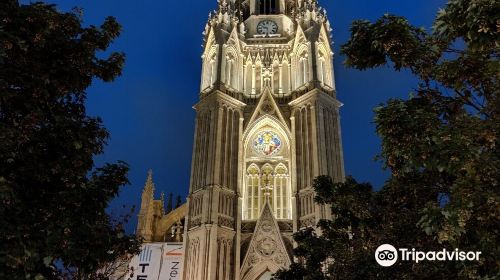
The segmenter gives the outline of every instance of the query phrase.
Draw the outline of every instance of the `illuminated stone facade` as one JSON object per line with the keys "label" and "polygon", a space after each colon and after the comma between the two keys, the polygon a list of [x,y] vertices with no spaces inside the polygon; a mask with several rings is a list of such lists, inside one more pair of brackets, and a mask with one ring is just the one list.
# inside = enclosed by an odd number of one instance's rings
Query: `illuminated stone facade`
{"label": "illuminated stone facade", "polygon": [[[339,114],[340,104],[337,100],[334,80],[331,29],[324,9],[315,0],[218,0],[218,10],[210,14],[204,33],[204,51],[202,55],[202,72],[199,102],[194,107],[197,112],[193,151],[191,178],[184,228],[185,258],[183,280],[225,279],[246,280],[266,279],[279,268],[286,267],[291,263],[292,234],[299,229],[315,225],[318,220],[330,217],[329,208],[314,204],[313,179],[319,175],[329,175],[337,181],[344,180],[344,173]],[[149,236],[149,231],[140,228],[137,230]],[[142,226],[151,218],[144,217]]]}
{"label": "illuminated stone facade", "polygon": [[160,200],[155,200],[154,197],[155,188],[152,171],[149,172],[142,195],[141,206],[138,216],[138,224],[136,234],[144,239],[144,242],[181,242],[183,237],[182,231],[187,211],[187,204],[184,204],[167,213],[165,207],[164,194],[162,193]]}

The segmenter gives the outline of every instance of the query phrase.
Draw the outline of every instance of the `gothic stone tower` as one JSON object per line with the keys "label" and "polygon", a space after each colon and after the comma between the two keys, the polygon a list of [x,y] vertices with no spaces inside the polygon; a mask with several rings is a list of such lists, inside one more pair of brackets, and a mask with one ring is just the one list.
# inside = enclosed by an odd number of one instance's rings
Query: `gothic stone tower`
{"label": "gothic stone tower", "polygon": [[190,186],[184,237],[185,249],[184,280],[240,279],[244,280],[267,279],[278,269],[291,264],[292,233],[302,228],[314,226],[319,219],[330,218],[329,208],[314,204],[312,182],[317,175],[329,175],[337,181],[344,180],[343,160],[339,120],[339,108],[341,104],[337,101],[333,72],[330,25],[325,12],[315,0],[218,0],[218,10],[210,14],[205,31],[200,100],[194,107],[197,113]]}

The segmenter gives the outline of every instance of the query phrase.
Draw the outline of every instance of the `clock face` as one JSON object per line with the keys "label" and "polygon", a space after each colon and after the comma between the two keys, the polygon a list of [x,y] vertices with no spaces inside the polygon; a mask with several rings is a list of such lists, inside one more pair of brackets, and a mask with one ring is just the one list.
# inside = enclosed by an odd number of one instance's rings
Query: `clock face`
{"label": "clock face", "polygon": [[259,23],[257,26],[257,31],[258,33],[263,35],[276,34],[278,30],[278,25],[273,21],[269,20],[265,20],[260,22]]}

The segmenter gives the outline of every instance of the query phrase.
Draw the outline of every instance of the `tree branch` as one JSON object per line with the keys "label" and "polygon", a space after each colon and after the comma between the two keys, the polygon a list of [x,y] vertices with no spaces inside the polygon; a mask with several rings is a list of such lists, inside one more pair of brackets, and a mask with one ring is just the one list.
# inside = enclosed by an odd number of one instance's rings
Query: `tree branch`
{"label": "tree branch", "polygon": [[455,92],[465,103],[466,104],[472,107],[478,111],[479,113],[485,115],[486,117],[490,117],[489,116],[487,113],[483,112],[484,107],[482,107],[476,104],[467,97],[464,95],[459,91],[455,89],[454,90]]}

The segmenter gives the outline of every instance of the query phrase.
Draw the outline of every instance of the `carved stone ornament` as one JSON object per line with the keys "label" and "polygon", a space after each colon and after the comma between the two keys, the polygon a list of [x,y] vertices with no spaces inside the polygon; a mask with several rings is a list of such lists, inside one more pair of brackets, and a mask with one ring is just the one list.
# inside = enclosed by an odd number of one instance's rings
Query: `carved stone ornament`
{"label": "carved stone ornament", "polygon": [[265,237],[257,243],[258,252],[263,256],[266,257],[271,257],[276,252],[277,246],[276,241],[268,237]]}
{"label": "carved stone ornament", "polygon": [[267,100],[263,102],[261,109],[261,113],[264,114],[272,114],[274,113],[274,109],[273,105],[270,100]]}
{"label": "carved stone ornament", "polygon": [[272,213],[269,203],[266,201],[259,220],[258,220],[245,257],[242,266],[241,272],[243,277],[254,269],[259,269],[262,267],[275,267],[286,268],[292,263],[288,254],[277,223]]}
{"label": "carved stone ornament", "polygon": [[228,228],[233,229],[234,227],[234,221],[233,219],[229,217],[220,216],[219,215],[218,220],[219,225]]}
{"label": "carved stone ornament", "polygon": [[269,221],[263,221],[261,225],[262,227],[262,231],[266,233],[268,233],[272,231],[272,226],[273,226],[271,222]]}

